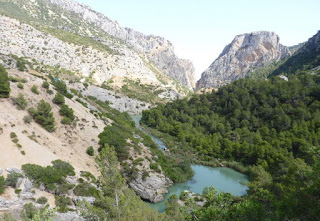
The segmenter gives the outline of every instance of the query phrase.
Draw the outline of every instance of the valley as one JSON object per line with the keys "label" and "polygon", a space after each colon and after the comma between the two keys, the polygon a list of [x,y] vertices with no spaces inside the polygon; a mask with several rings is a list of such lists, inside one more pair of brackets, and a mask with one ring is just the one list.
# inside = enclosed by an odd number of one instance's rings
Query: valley
{"label": "valley", "polygon": [[73,0],[0,0],[0,220],[9,221],[21,220],[26,221],[135,221],[148,220],[159,221],[260,220],[318,220],[320,216],[320,160],[320,47],[320,30],[303,43],[289,47],[282,44],[278,35],[271,31],[256,31],[236,35],[231,42],[201,75],[200,79],[196,82],[195,69],[191,61],[179,58],[176,54],[172,42],[160,36],[148,35],[126,27],[85,5]]}

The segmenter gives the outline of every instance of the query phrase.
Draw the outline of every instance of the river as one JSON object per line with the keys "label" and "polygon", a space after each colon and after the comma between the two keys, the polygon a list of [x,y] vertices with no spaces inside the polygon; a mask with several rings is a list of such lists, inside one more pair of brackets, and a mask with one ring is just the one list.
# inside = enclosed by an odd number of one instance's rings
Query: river
{"label": "river", "polygon": [[[170,196],[176,194],[178,197],[184,190],[188,190],[195,193],[202,194],[203,189],[206,187],[213,186],[220,192],[227,192],[233,194],[231,195],[240,196],[245,195],[248,187],[244,184],[248,182],[248,177],[245,175],[230,168],[224,167],[216,167],[216,168],[200,165],[196,165],[194,164],[191,166],[194,171],[194,176],[189,180],[187,182],[175,184],[168,189],[169,193],[165,195],[165,198],[162,202],[154,204],[152,203],[147,203],[153,208],[159,210],[159,212],[163,212],[165,209],[165,202]],[[161,149],[166,148],[163,142],[155,137],[148,134]],[[139,122],[141,118],[141,115],[136,115],[132,117],[138,129],[139,128],[142,129]]]}

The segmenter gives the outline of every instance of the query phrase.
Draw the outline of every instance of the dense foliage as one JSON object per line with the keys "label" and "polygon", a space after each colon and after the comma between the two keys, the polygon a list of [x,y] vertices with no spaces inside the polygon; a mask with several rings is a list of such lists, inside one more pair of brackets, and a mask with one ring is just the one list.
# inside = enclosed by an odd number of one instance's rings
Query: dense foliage
{"label": "dense foliage", "polygon": [[[161,151],[159,150],[157,145],[153,141],[150,137],[140,130],[135,127],[135,123],[127,113],[121,113],[118,111],[109,107],[106,103],[95,99],[95,101],[99,106],[103,108],[104,115],[113,120],[112,125],[105,127],[103,132],[99,136],[100,151],[106,144],[111,146],[115,149],[118,158],[120,162],[121,162],[129,158],[129,148],[131,144],[135,149],[139,150],[141,148],[137,145],[141,142],[151,150],[153,156],[157,156],[156,161],[155,168],[150,168],[158,172],[158,166],[160,165],[166,176],[175,182],[181,182],[185,181],[193,176],[193,172],[190,166],[190,161],[186,160],[182,156],[178,157],[171,155],[166,155]],[[142,139],[138,138],[134,138],[133,134],[139,135]],[[130,145],[127,141],[129,139],[132,141]],[[130,170],[133,172],[135,170]]]}
{"label": "dense foliage", "polygon": [[38,165],[32,164],[26,164],[22,165],[22,169],[26,175],[28,177],[36,183],[41,184],[41,183],[48,187],[50,189],[55,188],[54,185],[57,184],[62,184],[64,180],[64,178],[68,175],[73,176],[75,175],[74,168],[68,163],[60,160],[56,160],[52,162],[52,166],[43,167]]}
{"label": "dense foliage", "polygon": [[10,86],[8,74],[4,67],[1,64],[0,66],[0,98],[8,98],[10,94]]}
{"label": "dense foliage", "polygon": [[62,104],[60,109],[59,112],[62,117],[63,115],[63,120],[62,118],[61,123],[66,124],[71,124],[72,122],[75,118],[73,109],[68,107],[68,105],[64,104]]}
{"label": "dense foliage", "polygon": [[33,117],[35,121],[43,127],[49,132],[51,132],[55,130],[55,119],[52,112],[52,109],[49,103],[45,102],[46,101],[42,100],[38,103],[37,108],[38,109],[32,108],[30,108],[29,111],[30,113]]}
{"label": "dense foliage", "polygon": [[[308,75],[292,76],[288,82],[277,77],[267,80],[242,79],[220,89],[216,92],[202,95],[195,95],[188,100],[183,99],[143,112],[142,122],[170,136],[177,141],[181,142],[180,148],[187,152],[196,154],[203,161],[211,161],[217,158],[240,162],[248,167],[251,180],[248,198],[243,199],[243,217],[237,220],[250,220],[247,211],[254,209],[265,211],[257,220],[269,217],[281,219],[287,217],[303,219],[304,216],[317,217],[319,205],[319,178],[314,176],[318,170],[315,163],[319,161],[320,133],[320,77]],[[306,209],[293,210],[301,206]],[[215,211],[219,211],[215,206],[211,205]],[[313,202],[305,203],[307,198]],[[213,220],[220,218],[212,215]],[[272,213],[277,210],[277,217]],[[225,211],[231,212],[233,207]],[[293,200],[298,197],[301,201]],[[254,217],[253,212],[250,217]]]}

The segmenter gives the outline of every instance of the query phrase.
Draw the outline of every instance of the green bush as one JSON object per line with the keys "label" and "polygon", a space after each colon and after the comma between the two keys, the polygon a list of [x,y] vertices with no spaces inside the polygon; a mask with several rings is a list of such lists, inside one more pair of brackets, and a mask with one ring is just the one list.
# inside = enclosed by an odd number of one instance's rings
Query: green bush
{"label": "green bush", "polygon": [[49,103],[48,103],[43,100],[42,100],[38,103],[36,111],[34,108],[30,108],[29,111],[33,117],[35,121],[43,127],[49,132],[51,132],[55,130],[54,125],[55,127],[55,119],[53,116],[52,109]]}
{"label": "green bush", "polygon": [[23,208],[23,209],[20,214],[21,218],[24,220],[28,220],[28,221],[30,220],[31,221],[34,217],[36,215],[37,211],[36,207],[31,203],[26,203]]}
{"label": "green bush", "polygon": [[65,99],[63,95],[62,94],[58,92],[59,93],[56,93],[55,97],[53,99],[53,103],[58,104],[56,105],[61,105],[65,103]]}
{"label": "green bush", "polygon": [[17,85],[17,86],[19,89],[23,89],[24,87],[23,83],[19,82]]}
{"label": "green bush", "polygon": [[68,163],[60,160],[56,160],[52,162],[53,166],[51,166],[43,167],[38,165],[32,164],[26,164],[22,165],[22,170],[25,172],[26,176],[33,180],[38,184],[42,183],[46,185],[48,189],[52,189],[56,188],[54,184],[62,184],[64,180],[64,179],[67,175],[71,175],[71,176],[75,175],[74,168]]}
{"label": "green bush", "polygon": [[89,148],[88,146],[86,153],[91,156],[95,155],[94,154],[94,149],[91,145]]}
{"label": "green bush", "polygon": [[42,87],[46,89],[49,89],[50,83],[49,85],[48,81],[44,81],[42,84]]}
{"label": "green bush", "polygon": [[33,85],[31,89],[31,91],[35,94],[39,94],[40,93],[37,86],[35,85]]}
{"label": "green bush", "polygon": [[0,195],[4,192],[5,188],[5,186],[6,182],[4,177],[2,176],[0,176]]}
{"label": "green bush", "polygon": [[28,103],[23,94],[19,93],[18,96],[19,97],[13,98],[13,102],[16,106],[17,104],[17,108],[20,110],[24,110],[27,107]]}
{"label": "green bush", "polygon": [[42,196],[42,197],[39,198],[35,201],[39,204],[43,204],[43,205],[47,203],[48,201],[48,199],[47,198]]}
{"label": "green bush", "polygon": [[9,173],[6,180],[6,184],[7,186],[16,187],[16,182],[17,184],[18,179],[22,177],[22,175],[18,173]]}
{"label": "green bush", "polygon": [[16,133],[12,132],[10,134],[10,138],[13,139],[17,137]]}
{"label": "green bush", "polygon": [[80,184],[79,184],[75,187],[73,191],[75,195],[79,196],[83,196],[87,197],[92,196],[98,196],[98,193],[99,191],[88,183],[82,183]]}
{"label": "green bush", "polygon": [[55,196],[55,203],[58,208],[59,208],[58,211],[61,212],[67,212],[68,210],[68,205],[71,205],[72,203],[71,199],[68,197],[61,196],[63,197],[61,197]]}
{"label": "green bush", "polygon": [[64,116],[61,120],[60,122],[63,124],[67,125],[71,125],[72,122],[70,118]]}
{"label": "green bush", "polygon": [[61,116],[64,116],[68,118],[72,121],[73,121],[75,117],[74,116],[74,112],[72,108],[70,108],[65,104],[63,104],[60,109],[59,112]]}
{"label": "green bush", "polygon": [[144,169],[142,175],[142,179],[144,182],[149,175],[149,172],[148,172],[145,170]]}
{"label": "green bush", "polygon": [[1,64],[0,66],[0,98],[8,98],[10,95],[10,84],[8,74],[4,67]]}

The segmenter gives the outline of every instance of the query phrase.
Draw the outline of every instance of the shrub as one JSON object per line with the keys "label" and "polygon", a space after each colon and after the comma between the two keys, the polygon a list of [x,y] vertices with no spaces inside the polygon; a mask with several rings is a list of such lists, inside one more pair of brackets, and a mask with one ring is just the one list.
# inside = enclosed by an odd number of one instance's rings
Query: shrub
{"label": "shrub", "polygon": [[53,102],[58,105],[61,105],[65,103],[65,99],[63,95],[62,94],[58,92],[58,94],[57,92],[54,98],[53,97]]}
{"label": "shrub", "polygon": [[25,115],[27,116],[24,116],[23,120],[25,124],[30,124],[32,120],[32,117],[29,115]]}
{"label": "shrub", "polygon": [[33,85],[31,89],[32,92],[36,94],[39,94],[40,93],[37,86],[35,85]]}
{"label": "shrub", "polygon": [[19,82],[17,85],[17,86],[19,89],[23,89],[24,87],[23,83]]}
{"label": "shrub", "polygon": [[12,139],[17,137],[17,135],[13,132],[10,133],[10,138]]}
{"label": "shrub", "polygon": [[67,212],[68,210],[68,205],[71,205],[72,203],[71,199],[67,197],[62,196],[62,197],[55,196],[55,203],[58,208],[59,208],[58,211],[61,212]]}
{"label": "shrub", "polygon": [[2,176],[0,176],[0,195],[4,192],[5,188],[5,182],[6,184],[4,177]]}
{"label": "shrub", "polygon": [[4,67],[1,64],[0,66],[0,98],[8,98],[10,95],[10,84],[8,74]]}
{"label": "shrub", "polygon": [[17,98],[13,98],[13,102],[16,106],[17,104],[17,108],[20,110],[24,110],[27,107],[28,103],[23,94],[19,93],[18,97]]}
{"label": "shrub", "polygon": [[23,176],[19,173],[9,173],[6,180],[6,184],[7,186],[16,187],[16,184],[19,178],[20,178]]}
{"label": "shrub", "polygon": [[43,127],[49,132],[50,132],[54,131],[55,119],[53,116],[52,109],[49,103],[48,103],[43,100],[42,100],[38,103],[36,111],[34,108],[30,108],[29,111],[33,117],[35,121],[41,125]]}
{"label": "shrub", "polygon": [[60,195],[67,194],[69,190],[70,190],[76,185],[67,183],[62,183],[62,184],[58,186],[56,193],[58,195]]}
{"label": "shrub", "polygon": [[47,203],[48,201],[48,199],[47,198],[42,196],[42,197],[39,198],[35,201],[39,204],[42,204],[43,205]]}
{"label": "shrub", "polygon": [[91,145],[89,148],[88,146],[86,153],[91,156],[95,155],[94,154],[94,149]]}
{"label": "shrub", "polygon": [[94,196],[98,196],[98,190],[97,190],[92,186],[88,183],[83,183],[79,184],[75,187],[73,191],[75,195],[80,196],[87,196],[85,197]]}
{"label": "shrub", "polygon": [[32,220],[36,214],[37,212],[37,210],[35,206],[31,203],[26,203],[24,206],[23,210],[22,210],[20,215],[23,220]]}
{"label": "shrub", "polygon": [[46,89],[49,89],[50,83],[49,85],[48,81],[44,81],[42,84],[42,87]]}
{"label": "shrub", "polygon": [[21,154],[24,155],[25,155],[25,151],[21,151]]}
{"label": "shrub", "polygon": [[64,116],[68,118],[72,121],[74,120],[74,112],[72,108],[70,108],[65,104],[63,104],[60,109],[59,111],[60,115]]}
{"label": "shrub", "polygon": [[142,179],[144,182],[149,175],[149,173],[145,170],[143,170],[142,177]]}
{"label": "shrub", "polygon": [[25,172],[26,176],[33,180],[38,184],[42,183],[47,186],[47,188],[52,190],[56,188],[54,184],[62,184],[64,179],[67,175],[71,175],[71,176],[75,175],[74,169],[69,163],[59,160],[57,160],[52,162],[53,166],[42,167],[38,165],[32,164],[26,164],[22,165],[22,170]]}
{"label": "shrub", "polygon": [[55,89],[63,95],[66,95],[68,92],[66,84],[62,81],[58,80],[54,82]]}
{"label": "shrub", "polygon": [[63,124],[67,125],[71,125],[72,122],[70,118],[66,117],[63,117],[60,122]]}

